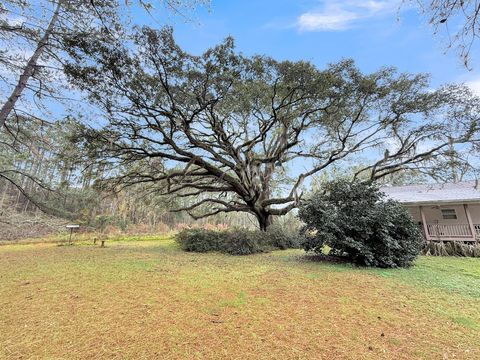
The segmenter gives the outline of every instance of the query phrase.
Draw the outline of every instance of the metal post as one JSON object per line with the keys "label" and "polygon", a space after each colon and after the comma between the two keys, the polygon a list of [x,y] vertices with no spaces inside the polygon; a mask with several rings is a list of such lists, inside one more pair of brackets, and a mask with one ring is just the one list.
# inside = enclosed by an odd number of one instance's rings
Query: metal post
{"label": "metal post", "polygon": [[71,245],[72,245],[72,238],[74,229],[80,228],[79,227],[79,225],[72,224],[68,224],[67,226],[66,224],[66,228],[70,230],[69,239],[68,244]]}

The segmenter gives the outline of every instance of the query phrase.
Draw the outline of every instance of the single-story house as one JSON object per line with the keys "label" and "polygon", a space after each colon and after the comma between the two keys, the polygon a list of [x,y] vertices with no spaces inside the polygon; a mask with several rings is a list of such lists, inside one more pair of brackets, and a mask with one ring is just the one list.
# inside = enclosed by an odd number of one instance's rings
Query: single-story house
{"label": "single-story house", "polygon": [[397,186],[387,186],[380,189],[387,197],[398,201],[406,207],[417,224],[421,227],[426,240],[435,241],[460,241],[467,242],[480,240],[480,189],[477,181],[455,183]]}

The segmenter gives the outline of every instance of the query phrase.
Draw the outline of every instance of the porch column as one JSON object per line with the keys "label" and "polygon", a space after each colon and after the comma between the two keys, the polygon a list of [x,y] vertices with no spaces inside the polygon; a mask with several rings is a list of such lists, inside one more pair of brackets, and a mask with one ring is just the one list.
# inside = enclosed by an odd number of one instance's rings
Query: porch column
{"label": "porch column", "polygon": [[431,240],[431,238],[428,232],[428,226],[427,228],[426,218],[423,210],[423,206],[419,206],[421,217],[423,227],[426,241]]}
{"label": "porch column", "polygon": [[470,229],[473,239],[476,240],[476,231],[469,211],[468,204],[464,204],[464,208],[467,219]]}

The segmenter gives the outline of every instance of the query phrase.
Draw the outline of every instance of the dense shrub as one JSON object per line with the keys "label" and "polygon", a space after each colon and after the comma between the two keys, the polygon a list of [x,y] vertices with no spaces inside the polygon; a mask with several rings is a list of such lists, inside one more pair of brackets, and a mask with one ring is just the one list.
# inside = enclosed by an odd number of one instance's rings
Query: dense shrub
{"label": "dense shrub", "polygon": [[289,228],[278,224],[272,224],[263,235],[266,239],[266,244],[273,248],[282,250],[289,249],[301,248],[304,238],[298,230]]}
{"label": "dense shrub", "polygon": [[219,251],[233,255],[247,255],[264,252],[269,250],[266,239],[260,231],[250,231],[239,229],[235,229],[223,233],[222,239],[220,243]]}
{"label": "dense shrub", "polygon": [[341,256],[346,258],[350,261],[364,265],[382,267],[406,267],[410,265],[419,253],[423,242],[420,232],[407,211],[397,202],[384,199],[384,195],[372,184],[339,180],[327,184],[324,192],[315,193],[311,199],[302,205],[299,211],[299,217],[306,224],[304,231],[307,236],[303,246],[305,250],[320,253],[325,246],[331,247],[330,255]]}
{"label": "dense shrub", "polygon": [[298,232],[286,230],[279,226],[271,226],[267,232],[245,230],[243,229],[235,229],[224,231],[219,231],[196,228],[190,228],[184,229],[178,233],[175,238],[177,242],[184,251],[201,252],[218,251],[233,255],[246,255],[269,251],[276,249],[299,248],[301,244],[301,237]]}
{"label": "dense shrub", "polygon": [[186,228],[176,234],[175,239],[180,246],[183,251],[200,252],[218,251],[219,249],[220,238],[222,237],[223,233],[218,231],[202,229],[203,228]]}

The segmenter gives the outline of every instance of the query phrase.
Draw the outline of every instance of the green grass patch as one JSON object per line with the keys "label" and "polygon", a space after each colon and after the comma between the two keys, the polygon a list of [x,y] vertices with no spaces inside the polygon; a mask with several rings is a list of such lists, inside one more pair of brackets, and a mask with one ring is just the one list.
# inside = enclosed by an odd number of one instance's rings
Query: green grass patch
{"label": "green grass patch", "polygon": [[225,300],[221,302],[220,302],[219,306],[222,307],[231,307],[238,308],[244,305],[245,305],[247,296],[245,292],[244,291],[240,291],[235,297],[234,299],[229,300]]}
{"label": "green grass patch", "polygon": [[0,358],[64,358],[67,352],[72,359],[95,358],[161,358],[176,359],[195,358],[216,359],[241,357],[245,359],[272,358],[290,359],[317,358],[321,353],[330,358],[355,358],[368,359],[391,358],[408,359],[419,358],[434,359],[439,358],[478,359],[480,355],[478,339],[480,319],[480,259],[421,257],[411,269],[371,269],[342,264],[315,261],[300,250],[288,250],[250,256],[230,256],[217,253],[199,254],[182,252],[171,238],[162,236],[153,238],[130,237],[109,241],[104,249],[87,241],[70,246],[58,246],[54,243],[0,245]]}
{"label": "green grass patch", "polygon": [[427,257],[423,256],[418,258],[414,265],[408,269],[368,269],[373,273],[377,274],[382,277],[400,281],[417,286],[424,289],[433,288],[448,292],[480,298],[480,260],[476,258],[442,257]]}

